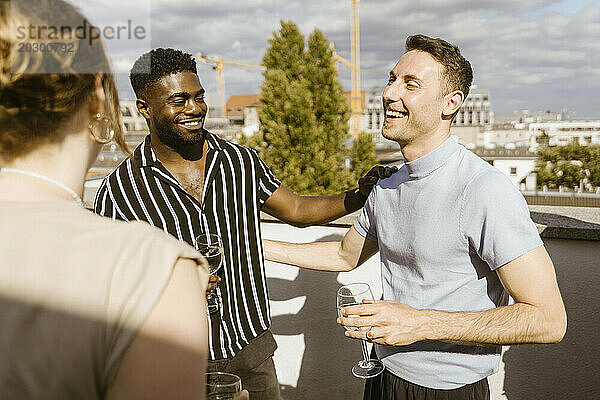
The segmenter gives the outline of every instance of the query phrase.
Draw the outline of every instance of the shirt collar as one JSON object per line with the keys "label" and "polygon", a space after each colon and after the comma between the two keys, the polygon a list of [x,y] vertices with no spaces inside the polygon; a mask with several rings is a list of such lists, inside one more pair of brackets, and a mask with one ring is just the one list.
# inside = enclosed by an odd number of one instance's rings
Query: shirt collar
{"label": "shirt collar", "polygon": [[460,149],[460,145],[452,138],[448,138],[443,143],[427,154],[417,159],[410,162],[406,162],[405,165],[409,178],[421,178],[429,175],[445,164],[452,154]]}

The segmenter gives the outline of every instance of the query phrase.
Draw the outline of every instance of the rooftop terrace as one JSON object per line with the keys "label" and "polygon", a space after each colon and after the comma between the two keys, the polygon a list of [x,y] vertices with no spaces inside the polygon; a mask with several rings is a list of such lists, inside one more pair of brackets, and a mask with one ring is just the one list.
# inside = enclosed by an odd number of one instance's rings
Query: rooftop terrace
{"label": "rooftop terrace", "polygon": [[[600,347],[596,345],[600,323],[600,309],[596,304],[600,278],[600,208],[578,207],[530,206],[531,215],[555,265],[559,284],[567,309],[569,328],[563,342],[553,345],[525,345],[505,347],[499,372],[489,378],[493,399],[527,400],[540,399],[600,399],[600,385],[596,382],[600,373]],[[369,283],[378,298],[381,293],[381,283],[377,254],[355,271],[336,274],[304,270],[270,262],[266,263],[273,331],[279,347],[275,354],[275,364],[285,400],[324,399],[362,400],[363,382],[351,375],[350,368],[361,357],[360,344],[344,337],[342,328],[336,324],[335,293],[340,285],[360,281]],[[263,213],[261,226],[264,238],[296,242],[341,239],[358,214],[354,213],[326,225],[300,229],[282,223]],[[84,198],[87,207],[91,208],[96,187],[100,180],[88,182]]]}

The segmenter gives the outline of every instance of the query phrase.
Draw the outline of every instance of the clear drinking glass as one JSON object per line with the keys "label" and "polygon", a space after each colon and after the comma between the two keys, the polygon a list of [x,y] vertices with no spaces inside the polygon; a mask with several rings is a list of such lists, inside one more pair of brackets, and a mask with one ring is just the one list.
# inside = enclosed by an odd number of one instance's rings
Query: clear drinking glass
{"label": "clear drinking glass", "polygon": [[[337,294],[337,305],[338,315],[342,318],[341,308],[349,306],[362,304],[364,300],[374,300],[371,290],[368,284],[364,283],[352,283],[354,284],[345,285],[339,288]],[[360,340],[363,354],[363,359],[353,366],[352,371],[354,376],[365,379],[374,377],[382,373],[385,368],[383,364],[380,360],[369,358],[367,343],[363,340]],[[355,327],[344,327],[348,330],[359,330]],[[352,317],[351,314],[345,317]]]}
{"label": "clear drinking glass", "polygon": [[[209,272],[211,275],[215,275],[222,265],[223,253],[223,248],[222,241],[219,235],[213,234],[202,234],[196,237],[196,248],[207,260],[209,267]],[[220,308],[222,304],[217,288],[210,290],[207,294],[207,304],[208,310],[211,314],[217,312]]]}
{"label": "clear drinking glass", "polygon": [[221,372],[206,373],[207,400],[227,400],[234,399],[242,392],[242,385],[240,377],[233,374]]}

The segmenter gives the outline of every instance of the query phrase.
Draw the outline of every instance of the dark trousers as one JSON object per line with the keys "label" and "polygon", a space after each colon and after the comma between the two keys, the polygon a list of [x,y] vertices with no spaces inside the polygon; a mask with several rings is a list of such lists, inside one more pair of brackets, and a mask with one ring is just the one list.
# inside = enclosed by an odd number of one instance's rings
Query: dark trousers
{"label": "dark trousers", "polygon": [[208,372],[226,372],[234,374],[241,378],[243,388],[249,391],[251,400],[281,400],[279,385],[273,361],[272,356],[277,347],[271,331],[267,331],[248,343],[233,359],[209,360],[208,365]]}
{"label": "dark trousers", "polygon": [[377,377],[366,380],[363,400],[489,400],[490,396],[488,383],[486,378],[474,383],[452,390],[441,390],[428,388],[414,384],[394,375],[386,370]]}

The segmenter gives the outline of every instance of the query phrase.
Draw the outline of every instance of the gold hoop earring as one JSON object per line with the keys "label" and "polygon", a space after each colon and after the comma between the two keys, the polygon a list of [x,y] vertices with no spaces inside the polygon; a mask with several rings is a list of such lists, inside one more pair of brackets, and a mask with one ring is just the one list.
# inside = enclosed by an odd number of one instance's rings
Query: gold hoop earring
{"label": "gold hoop earring", "polygon": [[[101,116],[99,113],[94,116],[95,119],[88,124],[88,132],[92,140],[99,144],[108,144],[113,140],[115,132],[114,131],[114,127],[112,122],[109,118]],[[99,135],[95,134],[95,130],[99,131]]]}

